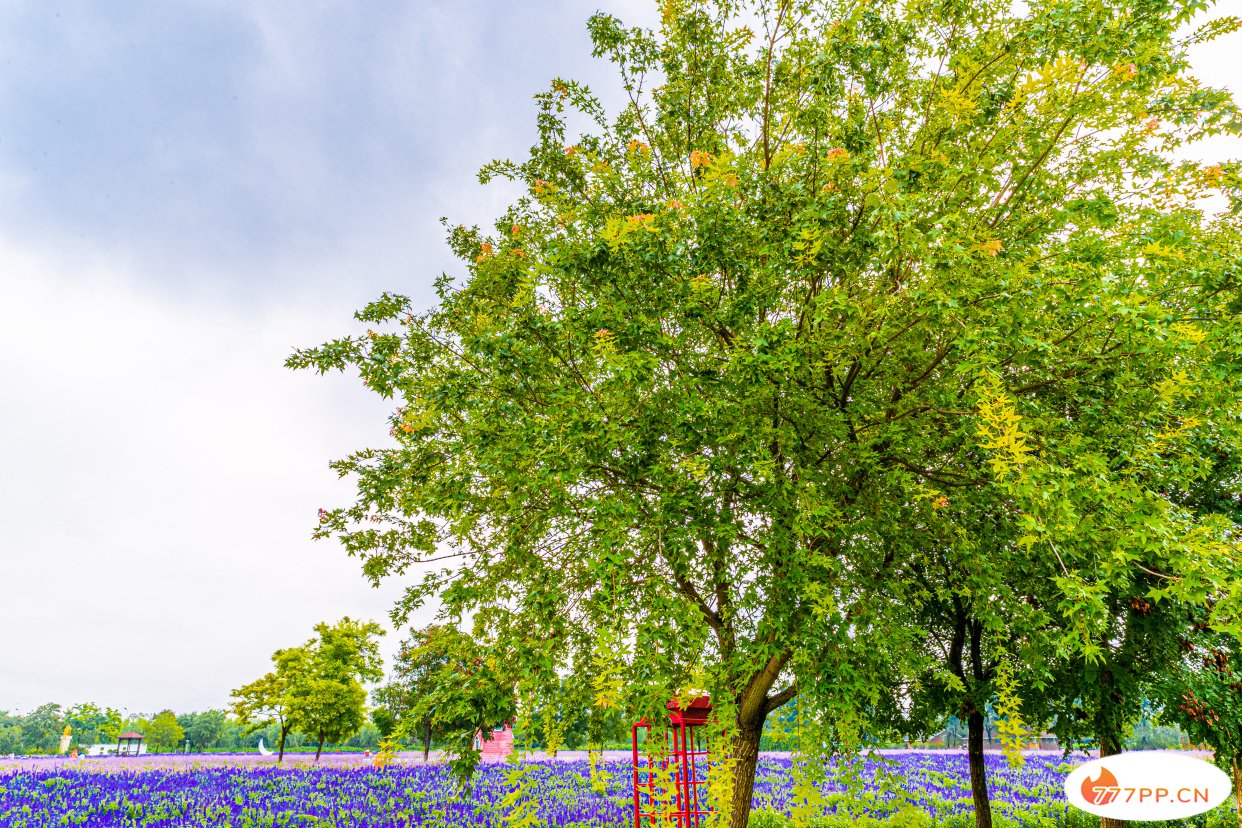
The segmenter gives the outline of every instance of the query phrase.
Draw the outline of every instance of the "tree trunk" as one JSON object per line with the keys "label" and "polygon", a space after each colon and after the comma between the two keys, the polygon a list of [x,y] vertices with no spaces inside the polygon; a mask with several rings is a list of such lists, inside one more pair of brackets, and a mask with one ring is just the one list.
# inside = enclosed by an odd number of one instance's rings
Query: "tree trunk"
{"label": "tree trunk", "polygon": [[987,785],[984,757],[984,717],[981,711],[973,709],[968,713],[968,757],[971,787],[976,819],[976,828],[992,828],[993,824]]}
{"label": "tree trunk", "polygon": [[734,772],[732,810],[728,828],[746,828],[750,814],[760,741],[763,725],[762,718],[757,724],[752,723],[747,726],[739,725],[731,745],[732,757],[735,761]]}
{"label": "tree trunk", "polygon": [[429,760],[429,753],[431,741],[431,722],[429,718],[424,720],[424,733],[423,744],[424,748],[423,753],[425,765]]}
{"label": "tree trunk", "polygon": [[317,763],[320,759],[321,753],[325,738],[323,731],[320,731],[319,737],[315,760]]}
{"label": "tree trunk", "polygon": [[[1104,735],[1100,735],[1100,758],[1116,755],[1122,752],[1121,746],[1115,742],[1110,736]],[[1115,818],[1101,817],[1101,828],[1125,828],[1125,823],[1121,820]]]}
{"label": "tree trunk", "polygon": [[279,763],[283,762],[283,756],[285,748],[286,737],[291,727],[286,725],[281,728],[279,747],[278,762]]}
{"label": "tree trunk", "polygon": [[1232,762],[1235,800],[1239,828],[1242,828],[1242,767],[1240,767],[1238,757],[1235,755]]}

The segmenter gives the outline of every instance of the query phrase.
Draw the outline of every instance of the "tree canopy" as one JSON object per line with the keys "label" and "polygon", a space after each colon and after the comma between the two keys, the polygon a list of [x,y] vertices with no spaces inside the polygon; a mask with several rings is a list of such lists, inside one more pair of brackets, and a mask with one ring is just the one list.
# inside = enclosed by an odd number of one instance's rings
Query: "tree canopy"
{"label": "tree canopy", "polygon": [[286,737],[297,728],[317,740],[317,761],[325,743],[344,740],[358,732],[365,720],[366,693],[361,681],[379,681],[382,677],[382,661],[376,639],[384,632],[377,623],[356,621],[346,617],[333,625],[321,622],[314,627],[317,635],[300,646],[276,651],[271,658],[276,668],[259,679],[232,692],[234,714],[253,730],[275,723],[279,725],[278,761],[283,759]]}
{"label": "tree canopy", "polygon": [[[369,389],[397,400],[389,445],[361,451],[334,465],[358,484],[355,504],[322,512],[317,535],[338,537],[373,580],[421,570],[397,614],[437,594],[448,619],[472,615],[477,633],[507,650],[527,696],[571,673],[600,706],[653,715],[680,688],[708,689],[732,744],[732,778],[721,807],[734,828],[746,825],[759,735],[768,713],[797,697],[807,753],[857,746],[861,729],[931,660],[921,606],[972,589],[977,610],[999,624],[991,594],[1007,589],[1028,607],[1019,636],[996,636],[996,663],[1015,661],[1005,642],[1041,640],[1056,652],[1100,659],[1119,595],[1206,607],[1212,628],[1239,633],[1242,560],[1229,518],[1192,509],[1182,497],[1209,473],[1216,445],[1238,445],[1240,190],[1237,166],[1179,161],[1174,150],[1203,136],[1242,129],[1234,101],[1188,75],[1186,45],[1235,29],[1231,17],[1185,38],[1178,28],[1204,5],[1196,0],[1060,0],[900,3],[668,0],[654,32],[599,14],[588,23],[596,54],[614,63],[630,102],[613,114],[582,84],[559,79],[537,97],[538,140],[524,161],[489,163],[480,178],[516,181],[523,193],[490,229],[452,227],[447,235],[462,272],[439,279],[433,308],[390,293],[357,314],[368,331],[293,354],[291,367],[358,370]],[[956,575],[931,590],[916,577],[936,548],[951,548]],[[1227,213],[1205,212],[1206,197],[1225,200]]]}
{"label": "tree canopy", "polygon": [[172,752],[181,748],[184,739],[185,733],[174,712],[166,709],[155,715],[150,722],[144,734],[149,749],[154,752]]}
{"label": "tree canopy", "polygon": [[383,634],[382,628],[374,622],[357,622],[347,617],[333,625],[321,623],[314,627],[319,638],[308,641],[301,649],[306,655],[292,673],[287,692],[289,715],[296,727],[317,739],[316,761],[324,744],[343,740],[358,732],[365,720],[366,693],[361,681],[379,681],[382,677],[382,663],[376,639]]}
{"label": "tree canopy", "polygon": [[251,731],[266,727],[274,723],[279,727],[278,761],[283,761],[285,742],[295,723],[290,714],[290,700],[288,694],[297,666],[305,660],[305,654],[299,647],[292,650],[277,650],[271,658],[276,668],[261,677],[231,692],[233,714]]}

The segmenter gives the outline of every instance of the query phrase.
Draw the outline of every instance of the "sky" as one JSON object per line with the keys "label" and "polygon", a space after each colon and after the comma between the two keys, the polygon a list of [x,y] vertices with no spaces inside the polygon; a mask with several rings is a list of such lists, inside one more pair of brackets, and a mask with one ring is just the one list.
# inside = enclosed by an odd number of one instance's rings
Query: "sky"
{"label": "sky", "polygon": [[[438,217],[486,225],[514,193],[477,184],[476,170],[494,157],[519,157],[535,142],[533,96],[560,75],[618,92],[605,65],[592,61],[584,21],[597,7],[637,23],[652,21],[646,2],[404,2],[188,0],[137,4],[38,0],[0,3],[0,535],[0,710],[25,712],[44,702],[102,704],[137,712],[222,708],[234,688],[267,672],[272,651],[307,640],[316,622],[348,616],[385,622],[402,584],[372,589],[336,542],[311,540],[318,508],[350,503],[352,492],[327,463],[365,446],[386,444],[389,406],[350,376],[287,371],[282,363],[293,350],[354,331],[352,313],[387,289],[430,302],[434,277],[454,267]],[[383,650],[391,654],[401,636],[391,630]]]}
{"label": "sky", "polygon": [[[92,702],[136,713],[225,707],[229,691],[269,670],[272,651],[310,638],[314,623],[346,616],[384,621],[403,584],[371,588],[337,543],[310,540],[318,508],[351,503],[351,488],[327,464],[362,447],[385,445],[390,406],[349,376],[288,371],[282,364],[291,351],[353,331],[352,312],[387,289],[430,303],[434,278],[455,271],[438,218],[486,226],[515,194],[503,185],[479,186],[476,170],[492,158],[521,158],[535,139],[533,96],[557,76],[582,80],[615,105],[621,93],[607,64],[592,60],[584,21],[598,8],[635,25],[655,22],[654,0],[422,0],[418,3],[338,0],[204,0],[127,4],[66,0],[0,1],[0,710],[27,712],[39,704]],[[1202,80],[1236,88],[1242,76],[1236,39],[1199,48],[1191,58]],[[1242,154],[1236,141],[1202,148],[1205,159]],[[390,630],[383,649],[391,654],[402,634]]]}

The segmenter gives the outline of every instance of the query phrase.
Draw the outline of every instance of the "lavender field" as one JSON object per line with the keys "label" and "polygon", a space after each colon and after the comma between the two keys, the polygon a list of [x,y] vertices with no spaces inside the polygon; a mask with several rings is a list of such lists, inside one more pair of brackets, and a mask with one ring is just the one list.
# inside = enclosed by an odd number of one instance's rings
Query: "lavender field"
{"label": "lavender field", "polygon": [[[324,767],[278,766],[254,757],[155,757],[129,765],[125,759],[38,760],[0,766],[0,825],[27,828],[70,825],[109,826],[407,826],[429,824],[452,826],[502,826],[502,799],[513,789],[507,765],[483,765],[468,800],[452,801],[446,767],[405,761],[379,770],[362,764],[356,756],[331,758]],[[855,798],[838,781],[821,785],[823,814],[845,820],[864,814],[882,817],[911,805],[939,820],[971,813],[965,755],[951,752],[894,752],[869,760],[864,768],[865,790]],[[527,798],[537,802],[538,825],[585,827],[632,824],[629,763],[609,761],[601,765],[606,782],[601,793],[593,790],[586,761],[540,761],[529,764]],[[1020,825],[1052,826],[1065,815],[1060,753],[1034,753],[1020,769],[1010,769],[998,755],[987,757],[995,810]],[[756,784],[755,807],[786,814],[795,803],[789,758],[763,758]]]}

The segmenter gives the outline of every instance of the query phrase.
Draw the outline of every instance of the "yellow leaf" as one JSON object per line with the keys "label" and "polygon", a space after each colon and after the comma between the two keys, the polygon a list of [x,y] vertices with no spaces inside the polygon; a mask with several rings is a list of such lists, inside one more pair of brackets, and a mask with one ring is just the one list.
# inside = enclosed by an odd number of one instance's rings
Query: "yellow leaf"
{"label": "yellow leaf", "polygon": [[704,166],[710,165],[715,158],[712,154],[702,151],[695,150],[691,152],[690,159],[692,168],[697,169]]}
{"label": "yellow leaf", "polygon": [[1141,253],[1146,256],[1152,257],[1163,258],[1184,259],[1184,254],[1174,248],[1168,246],[1157,242],[1151,242],[1141,247]]}
{"label": "yellow leaf", "polygon": [[1003,247],[1001,240],[994,239],[983,243],[976,245],[976,250],[986,255],[995,257],[1002,251]]}
{"label": "yellow leaf", "polygon": [[1031,458],[1032,452],[1020,427],[1021,418],[1014,405],[995,378],[987,378],[978,385],[980,396],[978,411],[980,421],[977,432],[982,439],[981,446],[990,452],[989,464],[998,482],[1004,482],[1014,470],[1020,473]]}

